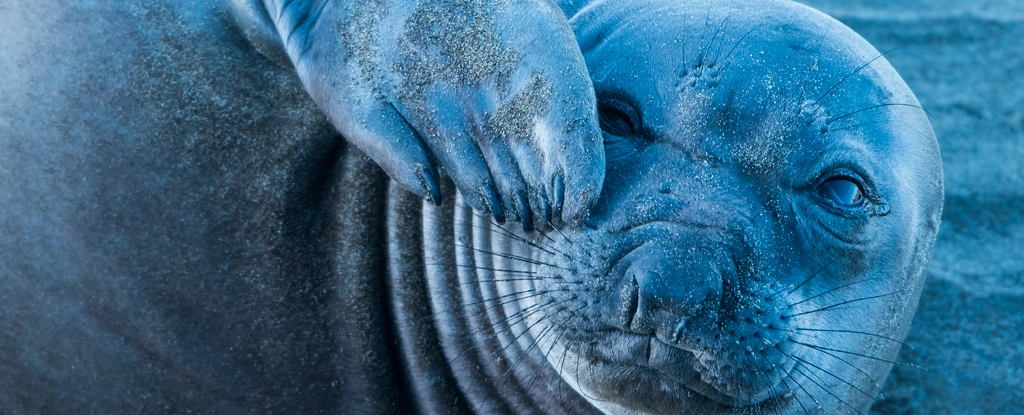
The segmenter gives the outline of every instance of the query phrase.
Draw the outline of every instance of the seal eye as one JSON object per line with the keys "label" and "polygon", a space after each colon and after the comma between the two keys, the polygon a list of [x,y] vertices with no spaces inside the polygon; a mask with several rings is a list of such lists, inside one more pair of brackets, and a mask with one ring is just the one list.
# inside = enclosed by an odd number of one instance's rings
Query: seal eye
{"label": "seal eye", "polygon": [[864,203],[864,199],[862,191],[858,184],[844,177],[829,179],[819,187],[818,194],[825,199],[831,201],[840,207],[849,208],[861,207]]}
{"label": "seal eye", "polygon": [[636,124],[633,117],[629,114],[633,111],[625,110],[616,105],[610,104],[601,104],[598,109],[601,130],[613,135],[625,137],[637,135]]}

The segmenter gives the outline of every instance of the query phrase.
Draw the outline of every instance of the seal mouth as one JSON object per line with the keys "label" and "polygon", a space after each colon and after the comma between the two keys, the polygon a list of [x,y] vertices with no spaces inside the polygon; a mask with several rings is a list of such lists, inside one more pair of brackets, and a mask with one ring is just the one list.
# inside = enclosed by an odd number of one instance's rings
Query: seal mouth
{"label": "seal mouth", "polygon": [[[619,401],[623,398],[630,402],[665,402],[667,407],[679,407],[674,402],[685,402],[689,405],[715,405],[723,409],[747,407],[766,403],[771,395],[772,385],[752,396],[738,396],[721,390],[706,380],[709,376],[707,367],[699,362],[701,352],[688,350],[666,343],[653,336],[640,335],[616,330],[607,330],[604,337],[620,345],[615,356],[608,355],[608,350],[595,343],[583,358],[601,367],[581,371],[577,375],[582,384],[586,384],[590,394],[597,394],[596,398]],[[776,378],[788,377],[791,369]]]}
{"label": "seal mouth", "polygon": [[[757,393],[747,396],[737,395],[720,389],[713,383],[707,381],[708,374],[706,366],[700,364],[700,355],[709,352],[702,352],[686,350],[663,342],[652,336],[650,340],[650,351],[647,366],[652,369],[657,371],[686,389],[714,402],[720,405],[728,407],[745,407],[759,404],[768,398],[768,391],[773,388],[775,384],[769,385]],[[786,377],[789,373],[782,373],[781,377]]]}

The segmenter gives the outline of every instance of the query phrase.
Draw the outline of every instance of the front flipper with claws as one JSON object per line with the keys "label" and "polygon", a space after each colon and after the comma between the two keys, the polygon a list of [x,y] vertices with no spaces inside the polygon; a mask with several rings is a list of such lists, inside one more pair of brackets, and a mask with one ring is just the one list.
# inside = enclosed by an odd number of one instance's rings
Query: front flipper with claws
{"label": "front flipper with claws", "polygon": [[578,225],[600,193],[604,177],[604,157],[593,89],[581,52],[563,14],[554,4],[540,0],[486,2],[479,0],[262,0],[231,0],[237,21],[255,48],[275,61],[293,66],[308,92],[338,131],[409,191],[435,203],[440,203],[440,170],[450,177],[471,207],[490,213],[500,222],[512,219],[531,231],[535,217],[547,224]]}

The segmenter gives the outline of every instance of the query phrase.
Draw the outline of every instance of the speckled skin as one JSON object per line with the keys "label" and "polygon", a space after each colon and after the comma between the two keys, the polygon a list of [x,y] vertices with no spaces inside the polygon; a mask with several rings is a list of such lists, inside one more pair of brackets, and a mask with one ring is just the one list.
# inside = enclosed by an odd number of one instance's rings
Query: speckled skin
{"label": "speckled skin", "polygon": [[[754,413],[855,412],[866,407],[894,356],[913,313],[941,209],[941,169],[932,129],[919,109],[879,103],[917,104],[909,90],[877,52],[840,24],[801,6],[784,2],[679,5],[675,2],[564,4],[601,104],[625,111],[635,131],[604,134],[608,168],[596,206],[582,228],[520,234],[515,226],[497,227],[448,181],[438,180],[441,207],[425,201],[340,135],[303,80],[253,27],[237,27],[238,14],[216,5],[176,2],[65,4],[6,2],[0,29],[0,207],[0,409],[5,413],[619,413],[634,412]],[[816,198],[815,185],[840,166],[870,184],[865,210],[844,212]],[[781,352],[748,359],[746,349],[776,344]],[[815,352],[795,341],[876,357]]]}

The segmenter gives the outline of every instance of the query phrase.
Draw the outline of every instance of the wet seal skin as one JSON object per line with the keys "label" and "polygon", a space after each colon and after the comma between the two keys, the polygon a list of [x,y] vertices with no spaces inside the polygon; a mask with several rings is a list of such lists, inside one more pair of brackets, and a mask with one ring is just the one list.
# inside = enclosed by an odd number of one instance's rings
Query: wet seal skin
{"label": "wet seal skin", "polygon": [[[335,413],[339,414],[598,413],[788,414],[866,413],[880,389],[913,316],[942,209],[941,163],[934,134],[916,99],[882,55],[844,25],[807,7],[785,1],[609,1],[521,4],[510,2],[354,2],[216,3],[145,0],[137,2],[73,2],[8,0],[0,20],[0,294],[0,413]],[[514,218],[528,206],[538,224],[580,216],[576,227],[500,225],[484,209]],[[496,182],[511,165],[520,171],[524,185]],[[602,140],[592,146],[584,140],[600,126]]]}
{"label": "wet seal skin", "polygon": [[584,62],[566,20],[554,4],[545,1],[407,0],[326,1],[229,0],[233,16],[255,48],[276,62],[287,56],[309,93],[346,139],[376,161],[389,175],[411,191],[435,203],[440,203],[438,166],[442,168],[475,208],[492,213],[500,223],[509,218],[531,231],[535,216],[544,223],[577,225],[599,193],[604,166],[593,92]]}

